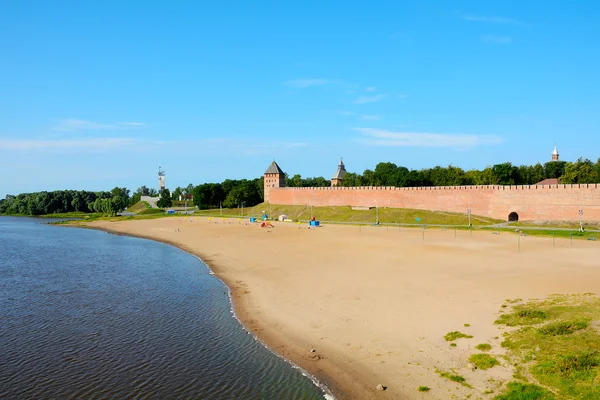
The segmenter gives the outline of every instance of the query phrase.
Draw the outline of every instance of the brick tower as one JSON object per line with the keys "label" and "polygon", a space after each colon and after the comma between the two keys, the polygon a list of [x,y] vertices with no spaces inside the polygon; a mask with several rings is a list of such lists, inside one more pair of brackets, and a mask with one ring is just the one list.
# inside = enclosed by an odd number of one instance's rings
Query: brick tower
{"label": "brick tower", "polygon": [[285,187],[285,174],[274,160],[264,174],[264,201],[269,203],[270,197],[270,189],[278,187]]}
{"label": "brick tower", "polygon": [[331,181],[331,185],[332,187],[341,184],[347,172],[345,169],[345,166],[342,159],[341,159],[336,172],[332,178]]}

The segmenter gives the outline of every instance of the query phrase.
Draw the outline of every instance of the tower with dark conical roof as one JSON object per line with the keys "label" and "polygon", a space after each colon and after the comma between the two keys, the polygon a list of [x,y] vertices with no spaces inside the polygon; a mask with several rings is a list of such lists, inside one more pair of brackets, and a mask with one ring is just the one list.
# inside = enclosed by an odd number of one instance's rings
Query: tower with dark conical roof
{"label": "tower with dark conical roof", "polygon": [[285,187],[285,174],[274,160],[264,174],[264,201],[269,203],[270,199],[270,189],[280,187]]}
{"label": "tower with dark conical roof", "polygon": [[340,163],[336,172],[332,178],[331,181],[331,187],[336,186],[341,184],[344,178],[347,173],[345,166],[343,162],[343,159],[340,159]]}

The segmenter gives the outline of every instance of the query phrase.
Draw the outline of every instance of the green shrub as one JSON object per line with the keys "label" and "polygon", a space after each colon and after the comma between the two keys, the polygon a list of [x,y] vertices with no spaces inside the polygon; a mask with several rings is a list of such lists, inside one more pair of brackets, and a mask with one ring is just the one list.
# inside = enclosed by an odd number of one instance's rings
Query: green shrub
{"label": "green shrub", "polygon": [[530,325],[539,323],[548,318],[546,313],[540,310],[524,309],[523,310],[519,310],[512,313],[502,315],[493,323],[511,326],[526,325]]}
{"label": "green shrub", "polygon": [[466,382],[465,381],[464,377],[463,377],[459,375],[453,375],[448,372],[439,372],[440,376],[455,382],[462,383]]}
{"label": "green shrub", "polygon": [[418,391],[423,392],[427,392],[431,389],[429,387],[425,386],[419,386],[418,389]]}
{"label": "green shrub", "polygon": [[475,348],[478,350],[483,351],[487,351],[491,350],[492,346],[490,344],[484,343],[482,344],[478,344]]}
{"label": "green shrub", "polygon": [[500,364],[498,360],[494,357],[487,354],[483,354],[479,353],[480,354],[474,354],[469,357],[469,361],[479,369],[486,370]]}
{"label": "green shrub", "polygon": [[562,321],[548,324],[538,329],[538,333],[549,336],[555,336],[572,334],[576,331],[581,330],[587,328],[588,324],[587,321]]}
{"label": "green shrub", "polygon": [[446,334],[444,337],[446,341],[453,341],[460,338],[472,338],[473,336],[462,333],[458,331],[454,331]]}
{"label": "green shrub", "polygon": [[589,372],[591,371],[600,365],[600,352],[596,350],[587,349],[563,355],[559,355],[554,359],[538,364],[535,369],[537,373],[559,375],[565,378],[569,378],[576,373]]}
{"label": "green shrub", "polygon": [[495,397],[494,400],[554,400],[555,398],[552,393],[536,385],[517,382],[510,382],[507,386],[507,391],[504,393]]}

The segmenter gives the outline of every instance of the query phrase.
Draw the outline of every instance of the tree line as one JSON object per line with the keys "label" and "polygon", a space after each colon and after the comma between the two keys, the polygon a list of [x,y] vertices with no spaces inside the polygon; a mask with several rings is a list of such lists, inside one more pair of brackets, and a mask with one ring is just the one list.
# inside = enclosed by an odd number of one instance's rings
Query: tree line
{"label": "tree line", "polygon": [[437,166],[429,169],[413,170],[388,162],[384,162],[377,164],[374,170],[367,169],[362,174],[348,173],[342,181],[341,186],[351,187],[360,186],[384,186],[407,187],[441,186],[482,185],[532,185],[547,179],[557,178],[561,184],[600,183],[600,159],[596,162],[581,158],[574,162],[552,161],[542,164],[516,166],[509,162],[493,165],[481,170],[466,170],[450,165],[446,167]]}
{"label": "tree line", "polygon": [[15,215],[42,215],[73,212],[81,212],[85,213],[96,212],[110,216],[114,215],[127,207],[129,203],[129,190],[125,188],[120,188],[116,187],[111,191],[102,191],[98,192],[67,190],[47,192],[46,191],[30,193],[24,193],[17,195],[8,195],[3,199],[0,200],[0,214]]}

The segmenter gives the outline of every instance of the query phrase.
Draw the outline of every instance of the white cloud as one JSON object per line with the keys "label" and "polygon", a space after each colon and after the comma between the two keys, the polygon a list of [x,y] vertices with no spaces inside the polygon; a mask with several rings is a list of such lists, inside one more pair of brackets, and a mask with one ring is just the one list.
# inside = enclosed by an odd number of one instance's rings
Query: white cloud
{"label": "white cloud", "polygon": [[446,147],[460,149],[467,149],[483,145],[492,145],[502,143],[502,138],[492,135],[455,134],[437,133],[411,132],[397,132],[368,128],[355,128],[363,137],[358,139],[360,142],[374,146],[422,147]]}
{"label": "white cloud", "polygon": [[512,42],[512,38],[507,36],[484,35],[483,35],[482,37],[482,41],[490,43],[507,44]]}
{"label": "white cloud", "polygon": [[365,88],[365,91],[368,92],[372,92],[376,90],[376,88],[372,86]]}
{"label": "white cloud", "polygon": [[100,149],[114,149],[130,147],[136,144],[135,140],[130,138],[89,138],[87,139],[44,140],[8,140],[0,139],[0,148],[4,150],[23,151],[34,150],[39,149],[43,150],[54,149],[60,150],[71,149],[89,149],[93,150]]}
{"label": "white cloud", "polygon": [[494,16],[490,17],[489,16],[473,15],[465,15],[461,18],[468,21],[483,22],[501,24],[509,24],[523,26],[529,26],[528,24],[514,19]]}
{"label": "white cloud", "polygon": [[285,85],[300,88],[304,88],[321,86],[332,85],[336,85],[343,84],[343,82],[338,80],[320,79],[295,79],[297,80],[292,80],[285,82]]}
{"label": "white cloud", "polygon": [[354,113],[350,111],[342,110],[344,111],[340,111],[339,114],[343,115],[348,116],[354,115]]}
{"label": "white cloud", "polygon": [[362,96],[357,98],[354,102],[357,104],[362,104],[378,102],[386,98],[386,94],[377,94],[379,95],[367,96]]}
{"label": "white cloud", "polygon": [[121,122],[108,124],[76,119],[64,119],[60,120],[58,125],[53,128],[56,130],[64,131],[87,130],[98,130],[121,129],[129,129],[140,128],[146,124],[139,122]]}
{"label": "white cloud", "polygon": [[364,115],[360,118],[363,120],[373,121],[380,120],[381,117],[376,115]]}

